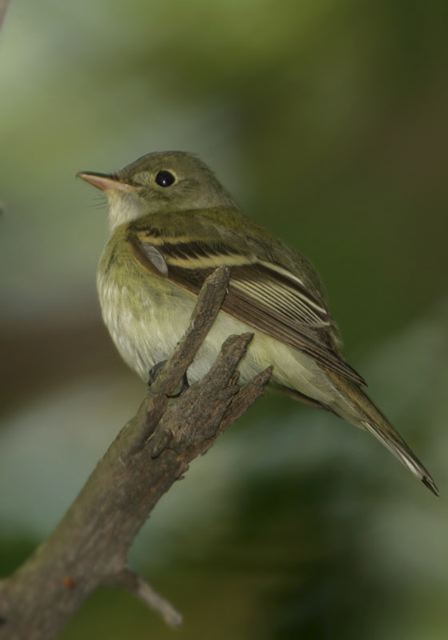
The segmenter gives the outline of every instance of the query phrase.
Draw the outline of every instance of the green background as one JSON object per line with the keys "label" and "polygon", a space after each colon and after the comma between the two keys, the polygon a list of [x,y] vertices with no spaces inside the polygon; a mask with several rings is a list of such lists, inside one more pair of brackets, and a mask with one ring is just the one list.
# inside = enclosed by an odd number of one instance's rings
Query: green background
{"label": "green background", "polygon": [[[447,384],[448,380],[447,222],[448,200],[448,6],[445,0],[239,1],[83,0],[76,2],[12,0],[0,37],[0,137],[1,141],[0,294],[1,399],[0,428],[0,573],[10,573],[53,528],[118,430],[138,405],[144,388],[120,361],[101,323],[95,289],[96,262],[108,229],[102,197],[73,177],[81,169],[112,171],[151,150],[182,149],[197,153],[212,166],[248,213],[311,258],[326,283],[333,312],[344,334],[346,358],[368,378],[372,395],[433,472],[442,492],[437,501],[373,440],[336,419],[272,394],[259,401],[161,501],[133,548],[132,564],[182,611],[186,622],[176,636],[181,639],[374,639],[445,640],[448,634]],[[174,638],[159,619],[124,592],[102,590],[70,622],[62,640]]]}

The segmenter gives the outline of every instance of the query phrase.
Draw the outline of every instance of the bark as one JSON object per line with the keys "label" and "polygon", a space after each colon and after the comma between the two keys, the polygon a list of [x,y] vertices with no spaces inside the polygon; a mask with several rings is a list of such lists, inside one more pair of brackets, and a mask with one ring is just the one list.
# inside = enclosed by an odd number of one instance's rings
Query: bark
{"label": "bark", "polygon": [[211,327],[225,297],[229,276],[227,268],[219,268],[209,277],[201,292],[187,332],[168,361],[163,364],[135,416],[125,425],[95,469],[77,498],[52,534],[14,574],[0,583],[0,640],[49,640],[56,637],[70,618],[88,597],[101,585],[117,585],[132,592],[163,616],[170,625],[180,624],[181,617],[173,607],[128,567],[127,559],[130,548],[138,532],[161,497],[186,472],[191,461],[208,450],[218,435],[235,421],[262,394],[271,374],[270,370],[264,371],[243,387],[239,384],[238,364],[244,356],[252,338],[251,334],[229,337],[223,345],[220,354],[208,373],[200,382],[188,387],[182,384],[188,368]]}

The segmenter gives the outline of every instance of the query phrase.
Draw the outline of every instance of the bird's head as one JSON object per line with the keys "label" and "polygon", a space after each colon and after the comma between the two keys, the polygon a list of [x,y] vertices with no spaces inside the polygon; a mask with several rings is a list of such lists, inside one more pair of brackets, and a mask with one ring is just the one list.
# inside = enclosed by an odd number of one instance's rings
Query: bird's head
{"label": "bird's head", "polygon": [[113,231],[117,226],[151,213],[190,211],[223,206],[234,206],[231,197],[208,167],[198,158],[190,153],[178,151],[148,153],[115,173],[107,174],[89,171],[80,171],[77,175],[90,184],[104,192],[108,199],[110,226]]}

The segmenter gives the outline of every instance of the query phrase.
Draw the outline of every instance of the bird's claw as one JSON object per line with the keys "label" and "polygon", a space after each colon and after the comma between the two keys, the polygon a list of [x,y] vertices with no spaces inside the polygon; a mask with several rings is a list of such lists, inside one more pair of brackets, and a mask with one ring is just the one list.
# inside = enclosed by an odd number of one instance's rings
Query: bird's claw
{"label": "bird's claw", "polygon": [[[164,360],[155,364],[149,371],[148,382],[148,386],[151,387],[154,383],[166,364],[166,360]],[[190,386],[188,380],[187,373],[185,373],[181,381],[176,389],[172,393],[167,396],[170,398],[176,398],[183,394]]]}

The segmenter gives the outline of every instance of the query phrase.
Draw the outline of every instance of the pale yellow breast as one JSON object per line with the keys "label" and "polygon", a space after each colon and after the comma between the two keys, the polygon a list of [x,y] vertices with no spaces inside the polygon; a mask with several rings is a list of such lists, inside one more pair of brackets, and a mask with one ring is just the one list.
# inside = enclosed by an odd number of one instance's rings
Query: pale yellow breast
{"label": "pale yellow breast", "polygon": [[[118,350],[125,361],[144,381],[148,381],[149,372],[154,365],[169,358],[178,342],[186,332],[195,302],[195,296],[171,283],[167,278],[153,274],[142,267],[130,252],[118,250],[118,258],[109,243],[106,247],[99,265],[97,282],[100,302],[104,321]],[[329,389],[322,379],[322,373],[314,362],[301,353],[256,330],[249,350],[240,367],[242,381],[247,381],[257,373],[270,365],[274,366],[273,380],[279,384],[293,388],[320,401],[327,401]],[[206,373],[216,358],[223,342],[230,335],[255,331],[252,327],[221,311],[188,372],[189,382],[195,382]]]}
{"label": "pale yellow breast", "polygon": [[104,321],[119,352],[125,361],[143,380],[147,381],[149,371],[155,364],[168,358],[187,326],[193,303],[187,299],[177,304],[178,312],[174,315],[169,311],[173,309],[170,303],[174,292],[171,283],[156,280],[157,276],[142,277],[142,271],[139,265],[135,263],[131,256],[125,254],[116,259],[111,259],[107,245],[99,266],[97,282],[100,304]]}

